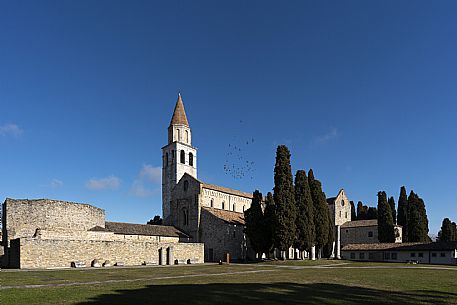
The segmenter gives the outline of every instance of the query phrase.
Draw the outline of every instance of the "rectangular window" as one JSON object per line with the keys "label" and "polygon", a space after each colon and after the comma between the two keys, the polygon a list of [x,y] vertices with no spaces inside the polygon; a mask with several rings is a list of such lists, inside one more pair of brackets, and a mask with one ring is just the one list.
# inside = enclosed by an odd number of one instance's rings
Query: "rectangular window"
{"label": "rectangular window", "polygon": [[355,253],[350,253],[350,259],[355,259]]}
{"label": "rectangular window", "polygon": [[418,253],[418,257],[422,258],[423,257],[423,253]]}
{"label": "rectangular window", "polygon": [[397,253],[391,253],[391,259],[393,260],[397,260]]}
{"label": "rectangular window", "polygon": [[373,237],[373,232],[371,231],[368,232],[368,237]]}
{"label": "rectangular window", "polygon": [[390,260],[390,253],[386,252],[385,254],[384,252],[384,259],[386,260]]}
{"label": "rectangular window", "polygon": [[347,220],[348,217],[348,213],[346,211],[345,213],[345,217]]}
{"label": "rectangular window", "polygon": [[410,253],[410,257],[416,257],[416,253]]}
{"label": "rectangular window", "polygon": [[365,253],[359,253],[359,259],[365,259]]}
{"label": "rectangular window", "polygon": [[368,258],[371,260],[375,259],[374,258],[374,253],[370,252],[368,254]]}
{"label": "rectangular window", "polygon": [[432,257],[437,257],[437,253],[432,253]]}
{"label": "rectangular window", "polygon": [[443,253],[440,253],[440,257],[445,257],[446,256],[445,253],[441,252]]}

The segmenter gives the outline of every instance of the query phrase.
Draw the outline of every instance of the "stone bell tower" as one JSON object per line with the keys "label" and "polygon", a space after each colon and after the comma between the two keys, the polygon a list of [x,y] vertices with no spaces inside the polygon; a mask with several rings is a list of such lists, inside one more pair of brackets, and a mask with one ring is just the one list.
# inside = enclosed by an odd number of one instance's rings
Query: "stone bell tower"
{"label": "stone bell tower", "polygon": [[165,224],[169,223],[171,193],[174,187],[180,180],[185,172],[197,179],[197,169],[196,148],[192,146],[192,139],[191,130],[187,119],[181,94],[178,94],[178,98],[174,110],[168,130],[168,144],[162,148],[162,156],[163,160],[162,173],[162,216]]}

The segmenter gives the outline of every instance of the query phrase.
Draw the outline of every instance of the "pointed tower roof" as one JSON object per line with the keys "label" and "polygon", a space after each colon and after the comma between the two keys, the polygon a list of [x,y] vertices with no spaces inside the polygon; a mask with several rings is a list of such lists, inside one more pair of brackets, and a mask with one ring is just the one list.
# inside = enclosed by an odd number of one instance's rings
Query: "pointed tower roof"
{"label": "pointed tower roof", "polygon": [[179,92],[177,101],[174,110],[170,125],[182,125],[189,126],[185,111],[184,106],[181,95]]}

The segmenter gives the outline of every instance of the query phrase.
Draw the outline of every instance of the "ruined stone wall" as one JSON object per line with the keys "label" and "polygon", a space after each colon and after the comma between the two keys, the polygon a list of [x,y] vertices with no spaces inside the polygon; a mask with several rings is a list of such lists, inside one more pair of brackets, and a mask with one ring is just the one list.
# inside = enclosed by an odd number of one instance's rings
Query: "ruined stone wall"
{"label": "ruined stone wall", "polygon": [[172,249],[172,265],[176,259],[181,263],[190,259],[195,263],[203,263],[204,259],[204,246],[200,243],[171,243],[147,241],[118,240],[112,241],[90,240],[63,240],[28,238],[20,238],[20,252],[19,257],[12,257],[12,260],[20,260],[20,268],[41,268],[70,267],[72,261],[84,261],[88,267],[94,259],[98,259],[102,263],[108,259],[111,263],[122,262],[126,265],[140,265],[144,262],[159,264],[159,253]]}
{"label": "ruined stone wall", "polygon": [[33,236],[38,228],[51,230],[60,229],[84,231],[92,228],[96,226],[105,227],[105,214],[104,210],[85,204],[74,203],[62,201],[42,199],[36,200],[20,200],[6,199],[4,207],[5,221],[3,225],[3,231],[4,237],[7,241],[22,237],[29,237]]}

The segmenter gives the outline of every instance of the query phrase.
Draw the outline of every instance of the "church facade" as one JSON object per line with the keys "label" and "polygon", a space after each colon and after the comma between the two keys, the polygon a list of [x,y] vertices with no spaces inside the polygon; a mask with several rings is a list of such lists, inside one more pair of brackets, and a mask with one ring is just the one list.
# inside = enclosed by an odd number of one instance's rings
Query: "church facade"
{"label": "church facade", "polygon": [[181,95],[179,94],[168,130],[168,144],[162,148],[162,206],[164,223],[179,228],[190,236],[190,241],[204,243],[205,261],[216,261],[223,260],[225,255],[229,254],[232,260],[241,261],[251,258],[244,230],[244,211],[251,207],[252,194],[224,187],[203,182],[197,178],[197,150],[192,144],[192,134],[185,111]]}

